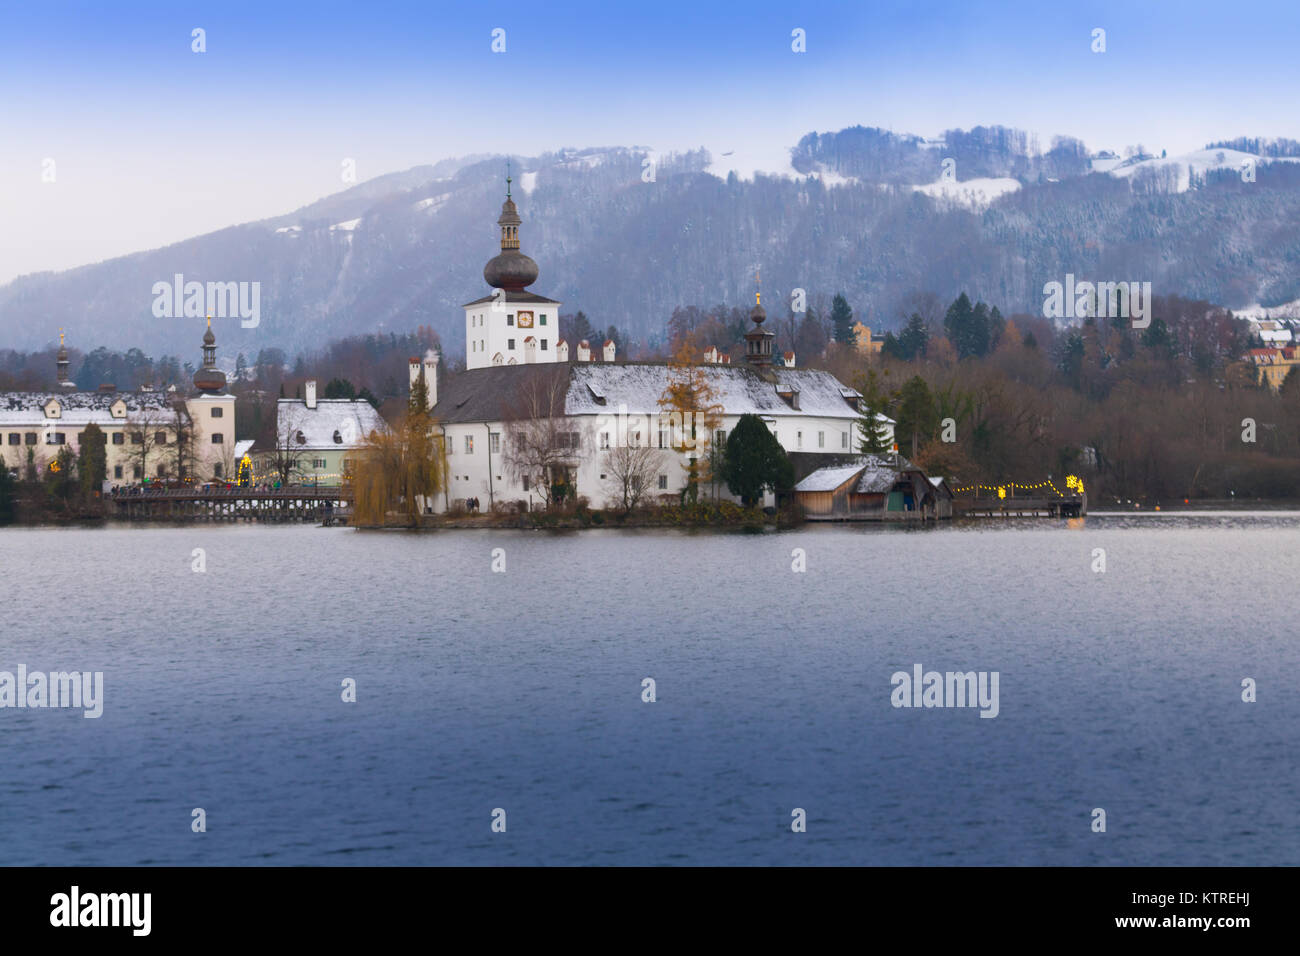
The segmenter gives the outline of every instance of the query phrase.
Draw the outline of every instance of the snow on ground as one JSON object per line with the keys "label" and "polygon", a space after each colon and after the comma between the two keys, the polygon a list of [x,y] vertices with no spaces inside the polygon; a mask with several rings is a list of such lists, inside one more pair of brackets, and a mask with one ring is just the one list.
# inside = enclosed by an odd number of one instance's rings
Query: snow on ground
{"label": "snow on ground", "polygon": [[534,172],[526,172],[521,175],[520,180],[520,188],[522,192],[526,194],[530,193],[535,189],[538,173]]}
{"label": "snow on ground", "polygon": [[789,149],[784,146],[755,146],[743,148],[725,148],[709,147],[712,160],[705,172],[725,181],[733,171],[740,180],[752,180],[757,173],[790,178],[803,177],[791,166]]}
{"label": "snow on ground", "polygon": [[1010,178],[977,178],[963,181],[941,179],[933,183],[912,187],[916,191],[921,192],[934,198],[950,199],[977,209],[985,207],[998,198],[1019,189],[1020,185],[1018,180]]}
{"label": "snow on ground", "polygon": [[418,201],[414,204],[414,208],[418,210],[434,207],[435,209],[452,196],[452,193],[445,193],[437,196],[429,197]]}
{"label": "snow on ground", "polygon": [[[1148,159],[1136,162],[1124,161],[1107,170],[1114,176],[1129,177],[1142,169],[1156,169],[1173,165],[1177,171],[1179,192],[1189,189],[1189,168],[1201,176],[1209,170],[1222,169],[1241,170],[1245,162],[1252,162],[1258,165],[1268,161],[1254,154],[1231,149],[1216,149],[1200,150],[1177,156]],[[1094,161],[1094,169],[1098,168]]]}
{"label": "snow on ground", "polygon": [[1281,305],[1272,307],[1264,307],[1257,303],[1240,309],[1231,310],[1236,318],[1255,320],[1264,320],[1280,318],[1300,319],[1300,298]]}
{"label": "snow on ground", "polygon": [[345,231],[350,232],[356,229],[362,219],[358,218],[343,222],[330,226],[330,231]]}

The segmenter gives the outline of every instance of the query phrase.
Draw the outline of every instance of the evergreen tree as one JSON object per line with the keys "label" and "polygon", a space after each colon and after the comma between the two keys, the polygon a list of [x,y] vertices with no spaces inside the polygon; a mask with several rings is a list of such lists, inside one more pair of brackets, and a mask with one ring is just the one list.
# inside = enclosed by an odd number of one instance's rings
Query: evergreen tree
{"label": "evergreen tree", "polygon": [[584,312],[580,310],[573,318],[570,326],[569,335],[565,337],[571,348],[571,355],[576,354],[576,347],[580,341],[587,340],[590,344],[596,333]]}
{"label": "evergreen tree", "polygon": [[854,341],[853,324],[853,312],[842,293],[837,293],[833,299],[831,317],[834,341],[843,344],[850,344]]}
{"label": "evergreen tree", "polygon": [[83,433],[80,444],[77,464],[82,496],[88,499],[97,491],[101,489],[106,478],[106,435],[96,423],[90,423]]}
{"label": "evergreen tree", "polygon": [[887,416],[891,398],[886,393],[876,370],[872,369],[868,373],[859,389],[862,395],[860,406],[863,414],[858,423],[859,439],[861,451],[868,454],[882,454],[890,450],[890,445],[887,425],[878,420],[877,416]]}
{"label": "evergreen tree", "polygon": [[327,383],[323,392],[323,399],[355,399],[357,395],[354,385],[348,379],[334,378]]}
{"label": "evergreen tree", "polygon": [[724,466],[724,477],[730,492],[740,497],[745,507],[752,507],[759,501],[766,490],[783,490],[792,486],[794,477],[793,467],[779,442],[766,425],[756,415],[746,414],[741,416],[736,426],[727,438]]}
{"label": "evergreen tree", "polygon": [[16,493],[16,483],[2,454],[0,454],[0,524],[9,523],[14,518]]}
{"label": "evergreen tree", "polygon": [[897,349],[899,357],[909,361],[925,355],[928,343],[929,331],[924,320],[919,314],[914,312],[910,317],[907,324],[899,336],[897,342]]}
{"label": "evergreen tree", "polygon": [[912,456],[932,437],[938,426],[938,415],[933,397],[926,382],[919,376],[914,376],[900,390],[895,431],[895,439],[901,448],[910,446]]}

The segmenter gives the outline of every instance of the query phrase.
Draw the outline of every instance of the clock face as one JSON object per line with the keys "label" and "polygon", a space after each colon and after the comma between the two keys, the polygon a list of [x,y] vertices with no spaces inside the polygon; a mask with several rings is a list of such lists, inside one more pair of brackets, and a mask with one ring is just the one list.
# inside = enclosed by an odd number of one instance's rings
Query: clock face
{"label": "clock face", "polygon": [[517,313],[516,320],[517,326],[521,328],[529,328],[533,327],[534,313],[531,311],[521,311]]}

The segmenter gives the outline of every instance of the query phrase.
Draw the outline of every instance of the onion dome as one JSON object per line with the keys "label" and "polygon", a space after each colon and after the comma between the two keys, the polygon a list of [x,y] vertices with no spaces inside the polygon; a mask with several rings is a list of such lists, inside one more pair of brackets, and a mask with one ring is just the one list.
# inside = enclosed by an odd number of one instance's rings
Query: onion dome
{"label": "onion dome", "polygon": [[512,178],[507,176],[507,195],[498,221],[501,231],[501,252],[487,263],[483,272],[485,280],[490,287],[519,292],[538,279],[539,270],[536,262],[519,251],[519,226],[522,221],[510,193]]}
{"label": "onion dome", "polygon": [[211,329],[211,316],[207,317],[207,328],[203,337],[203,363],[201,368],[196,371],[193,377],[194,386],[202,393],[216,393],[222,391],[226,385],[226,379],[224,373],[215,366],[215,336]]}

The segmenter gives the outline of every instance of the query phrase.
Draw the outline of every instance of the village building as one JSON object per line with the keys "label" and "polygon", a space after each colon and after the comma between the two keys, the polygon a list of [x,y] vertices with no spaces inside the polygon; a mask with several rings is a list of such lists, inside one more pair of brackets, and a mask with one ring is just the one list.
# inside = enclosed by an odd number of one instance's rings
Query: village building
{"label": "village building", "polygon": [[255,484],[289,484],[328,487],[339,486],[352,477],[357,456],[374,433],[384,431],[387,427],[377,410],[365,399],[318,399],[316,380],[305,382],[303,398],[282,398],[277,401],[275,422],[271,434],[252,444],[247,453],[251,463],[251,481]]}
{"label": "village building", "polygon": [[1247,358],[1257,369],[1257,385],[1265,385],[1274,391],[1278,390],[1296,365],[1300,364],[1300,347],[1293,346],[1282,348],[1260,348],[1250,349],[1247,353]]}
{"label": "village building", "polygon": [[194,376],[195,395],[181,398],[173,389],[120,391],[112,383],[102,383],[96,391],[79,390],[69,378],[69,357],[61,332],[56,362],[56,391],[0,393],[0,448],[5,467],[22,475],[30,463],[38,473],[46,472],[64,447],[79,455],[87,428],[94,423],[105,435],[106,485],[125,485],[165,480],[203,481],[227,479],[235,473],[235,398],[225,391],[225,376],[215,365],[216,344],[209,322],[202,342],[203,364]]}
{"label": "village building", "polygon": [[[520,252],[520,215],[508,191],[500,218],[501,251],[483,270],[492,293],[465,306],[467,337],[466,370],[440,376],[436,354],[410,359],[411,392],[421,382],[446,452],[447,487],[429,509],[444,512],[476,499],[483,510],[497,504],[531,509],[548,502],[557,487],[598,507],[612,504],[629,458],[637,458],[637,487],[649,482],[643,500],[677,498],[697,475],[708,475],[709,446],[720,447],[743,414],[756,415],[764,421],[799,468],[811,470],[813,461],[860,451],[861,394],[825,371],[797,368],[790,352],[782,365],[773,362],[774,333],[765,326],[766,314],[757,296],[745,342],[745,362],[732,364],[711,346],[696,365],[617,361],[615,342],[604,342],[597,358],[588,342],[578,342],[572,354],[558,335],[558,302],[526,290],[538,277],[537,263]],[[685,375],[712,394],[712,408],[675,414],[663,402],[671,386]],[[697,483],[698,495],[734,500],[717,478]],[[890,441],[894,422],[881,417]],[[644,449],[633,457],[619,449]]]}
{"label": "village building", "polygon": [[852,329],[855,346],[858,352],[868,356],[872,356],[881,354],[884,342],[883,338],[873,338],[871,329],[859,321],[855,323]]}

